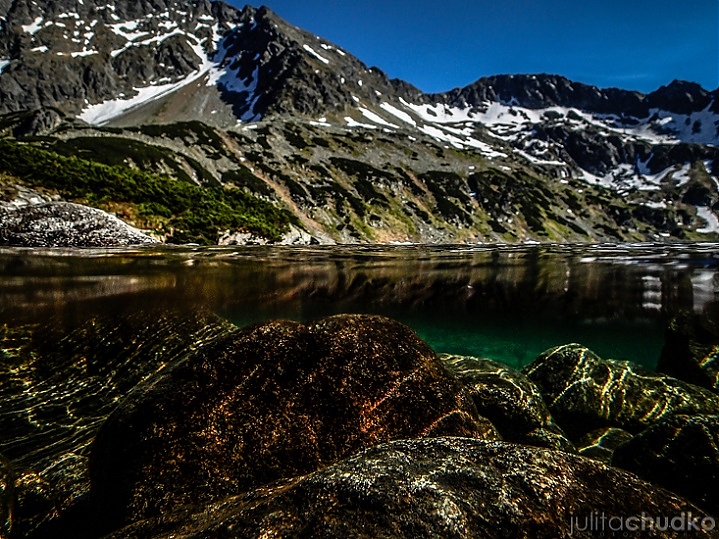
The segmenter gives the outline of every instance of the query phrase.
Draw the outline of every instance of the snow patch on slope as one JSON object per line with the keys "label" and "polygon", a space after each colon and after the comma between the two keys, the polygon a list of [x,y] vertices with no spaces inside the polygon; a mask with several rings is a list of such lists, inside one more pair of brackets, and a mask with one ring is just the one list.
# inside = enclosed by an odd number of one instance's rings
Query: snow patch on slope
{"label": "snow patch on slope", "polygon": [[41,16],[35,19],[30,25],[22,25],[23,31],[32,35],[36,34],[42,27],[43,17]]}
{"label": "snow patch on slope", "polygon": [[308,45],[304,44],[306,45],[303,45],[303,49],[316,58],[325,64],[329,64],[330,62],[328,59],[322,56],[313,49]]}
{"label": "snow patch on slope", "polygon": [[201,43],[194,42],[189,38],[188,43],[196,54],[202,61],[198,69],[187,77],[178,82],[165,84],[157,84],[144,87],[132,88],[137,94],[129,99],[115,99],[88,106],[77,118],[94,125],[101,125],[130,110],[165,96],[195,81],[208,74],[215,65],[207,56],[202,47]]}
{"label": "snow patch on slope", "polygon": [[673,113],[652,108],[648,117],[622,119],[614,115],[591,114],[575,108],[554,106],[543,109],[531,109],[512,104],[496,102],[486,102],[478,107],[452,107],[442,104],[414,104],[401,100],[403,105],[426,122],[437,124],[448,124],[470,122],[478,123],[486,126],[493,135],[503,140],[514,141],[521,134],[528,134],[536,124],[544,124],[548,121],[559,121],[571,129],[584,129],[589,126],[597,127],[603,131],[654,144],[675,144],[679,142],[719,145],[719,116],[711,111],[711,104],[701,111],[686,115]]}
{"label": "snow patch on slope", "polygon": [[719,233],[719,219],[715,213],[711,209],[707,207],[697,207],[697,215],[706,222],[706,226],[696,230],[696,232],[703,233]]}
{"label": "snow patch on slope", "polygon": [[413,126],[417,125],[413,118],[407,113],[387,103],[384,102],[380,104],[381,108],[399,119],[404,122],[409,124]]}
{"label": "snow patch on slope", "polygon": [[389,122],[388,122],[378,115],[371,111],[363,107],[358,107],[358,109],[363,116],[369,120],[377,124],[388,127],[396,129],[400,127]]}

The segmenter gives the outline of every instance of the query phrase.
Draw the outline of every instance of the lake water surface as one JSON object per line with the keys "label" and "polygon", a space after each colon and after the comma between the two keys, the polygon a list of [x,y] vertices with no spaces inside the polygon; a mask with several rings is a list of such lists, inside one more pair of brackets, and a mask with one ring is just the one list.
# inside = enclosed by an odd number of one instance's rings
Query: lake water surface
{"label": "lake water surface", "polygon": [[716,318],[719,304],[719,243],[686,244],[637,244],[428,246],[156,248],[109,250],[54,250],[0,249],[0,326],[42,322],[56,316],[71,323],[95,312],[162,307],[177,309],[206,308],[240,325],[276,318],[307,320],[338,313],[371,313],[387,315],[413,327],[436,351],[487,357],[521,367],[552,346],[573,342],[583,343],[604,358],[629,359],[653,368],[662,349],[664,325],[679,311],[689,310]]}

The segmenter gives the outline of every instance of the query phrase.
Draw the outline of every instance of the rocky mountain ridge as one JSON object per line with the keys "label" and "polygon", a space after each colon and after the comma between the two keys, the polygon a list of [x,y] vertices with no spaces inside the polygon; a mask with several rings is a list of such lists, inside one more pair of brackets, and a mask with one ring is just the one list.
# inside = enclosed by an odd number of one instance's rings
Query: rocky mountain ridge
{"label": "rocky mountain ridge", "polygon": [[[719,154],[719,90],[710,92],[692,83],[676,81],[649,94],[588,86],[553,75],[508,75],[483,78],[466,87],[439,94],[425,94],[404,81],[390,80],[379,68],[369,68],[342,48],[289,24],[264,7],[237,9],[221,2],[171,0],[109,3],[102,0],[67,0],[46,5],[6,2],[0,6],[3,22],[0,38],[0,108],[15,134],[49,134],[58,138],[48,146],[65,153],[96,148],[98,136],[115,149],[126,145],[125,165],[139,166],[129,147],[139,143],[175,153],[171,160],[197,182],[237,186],[238,171],[249,170],[255,179],[238,186],[291,211],[309,232],[338,241],[443,241],[712,238],[719,234]],[[152,170],[178,176],[165,159],[144,163]],[[211,131],[209,144],[197,144]]]}

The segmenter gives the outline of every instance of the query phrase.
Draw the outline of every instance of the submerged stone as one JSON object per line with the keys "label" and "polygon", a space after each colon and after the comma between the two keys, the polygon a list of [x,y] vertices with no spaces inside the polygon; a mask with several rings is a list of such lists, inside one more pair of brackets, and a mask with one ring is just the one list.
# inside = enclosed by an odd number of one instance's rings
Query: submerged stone
{"label": "submerged stone", "polygon": [[15,482],[14,473],[8,461],[0,454],[0,537],[8,537],[13,523],[13,514],[15,502],[14,498]]}
{"label": "submerged stone", "polygon": [[89,446],[105,418],[114,410],[119,400],[139,383],[188,350],[236,327],[206,312],[176,312],[168,310],[86,314],[75,322],[63,317],[52,318],[48,323],[12,327],[0,326],[0,431],[3,435],[0,448],[15,472],[15,495],[12,537],[61,537],[63,528],[73,538],[81,537],[75,527],[88,528],[92,514],[83,516],[79,525],[67,516],[84,510],[90,488],[88,465]]}
{"label": "submerged stone", "polygon": [[554,418],[573,441],[586,433],[604,427],[618,427],[633,433],[637,433],[663,418],[673,414],[719,414],[719,396],[706,389],[676,379],[666,375],[650,371],[628,361],[603,360],[588,349],[578,344],[570,344],[551,349],[541,355],[523,371],[539,388]]}
{"label": "submerged stone", "polygon": [[614,453],[612,464],[635,473],[641,477],[685,497],[712,515],[719,517],[719,415],[703,416],[677,415],[666,419],[652,426],[617,448]]}
{"label": "submerged stone", "polygon": [[665,343],[656,369],[669,375],[712,390],[719,393],[719,327],[719,322],[709,323],[714,320],[719,320],[719,304],[715,303],[707,307],[715,311],[713,317],[706,318],[690,313],[683,313],[672,320],[665,333]]}
{"label": "submerged stone", "polygon": [[439,355],[445,365],[468,389],[480,414],[490,420],[497,428],[504,440],[571,452],[576,452],[576,448],[566,437],[552,417],[537,386],[520,372],[492,360],[467,356]]}
{"label": "submerged stone", "polygon": [[434,352],[408,327],[383,317],[364,315],[339,315],[305,325],[288,321],[275,321],[238,330],[183,358],[128,396],[106,422],[95,440],[91,456],[92,489],[98,509],[108,522],[122,523],[163,513],[183,505],[204,503],[243,492],[279,479],[310,473],[363,449],[393,439],[450,435],[494,439],[500,438],[489,421],[479,417],[470,396],[444,368]]}
{"label": "submerged stone", "polygon": [[633,436],[625,430],[611,427],[607,427],[590,432],[583,436],[578,442],[579,453],[584,456],[609,464],[611,463],[612,457],[615,449],[620,445],[631,440]]}
{"label": "submerged stone", "polygon": [[[395,441],[374,447],[312,474],[261,488],[242,496],[229,498],[217,503],[135,523],[111,535],[115,539],[147,539],[165,537],[241,537],[245,539],[273,537],[325,539],[342,537],[358,539],[473,539],[496,538],[554,539],[562,537],[603,537],[612,535],[606,518],[614,517],[614,531],[620,523],[627,534],[640,515],[680,517],[689,513],[701,517],[701,511],[676,495],[641,480],[634,475],[576,455],[503,442],[486,442],[464,438],[441,437],[437,438]],[[665,538],[684,537],[684,532],[649,528],[635,536],[646,538]],[[719,533],[700,529],[691,536],[718,537]],[[598,515],[607,515],[603,523]]]}

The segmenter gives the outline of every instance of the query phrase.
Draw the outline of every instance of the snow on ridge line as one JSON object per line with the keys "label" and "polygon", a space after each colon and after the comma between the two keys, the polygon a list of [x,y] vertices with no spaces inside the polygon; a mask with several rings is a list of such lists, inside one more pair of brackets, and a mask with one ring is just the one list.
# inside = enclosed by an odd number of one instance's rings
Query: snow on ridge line
{"label": "snow on ridge line", "polygon": [[673,180],[677,181],[679,186],[684,185],[689,179],[690,163],[686,163],[681,166],[673,165],[655,174],[651,173],[647,167],[648,159],[645,163],[640,161],[633,165],[626,163],[619,164],[616,168],[610,171],[605,176],[596,176],[582,169],[580,178],[588,183],[605,187],[614,191],[620,191],[628,189],[637,189],[643,191],[655,191],[660,189],[660,185],[670,174]]}
{"label": "snow on ridge line", "polygon": [[331,62],[330,61],[322,56],[313,49],[309,45],[305,44],[306,45],[303,45],[304,50],[327,65]]}
{"label": "snow on ridge line", "polygon": [[0,59],[0,74],[2,74],[2,73],[7,66],[11,63],[11,60],[9,59]]}
{"label": "snow on ridge line", "polygon": [[99,52],[94,50],[87,51],[89,50],[82,50],[84,51],[70,53],[70,54],[73,58],[80,57],[84,57],[99,54]]}
{"label": "snow on ridge line", "polygon": [[452,107],[441,103],[417,105],[400,98],[401,104],[426,122],[436,124],[458,123],[467,122],[480,123],[490,128],[490,132],[501,138],[524,131],[533,125],[546,121],[545,113],[555,113],[569,120],[570,125],[582,122],[625,137],[632,137],[654,144],[675,144],[679,142],[689,142],[719,146],[719,137],[716,133],[716,126],[719,121],[719,116],[710,111],[711,104],[701,111],[695,111],[687,116],[658,109],[650,109],[648,117],[638,120],[638,125],[624,125],[613,123],[617,120],[616,116],[590,113],[573,107],[554,106],[541,109],[533,109],[522,107],[517,104],[509,104],[498,102],[486,102],[480,107]]}
{"label": "snow on ridge line", "polygon": [[136,31],[138,26],[142,22],[142,18],[130,21],[117,23],[107,25],[115,34],[126,39],[131,42],[138,38],[150,34],[146,31]]}

